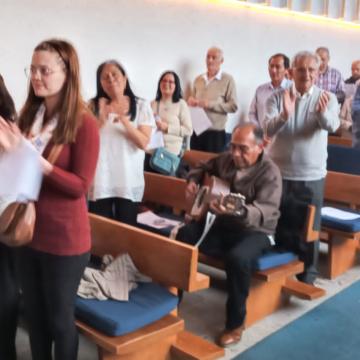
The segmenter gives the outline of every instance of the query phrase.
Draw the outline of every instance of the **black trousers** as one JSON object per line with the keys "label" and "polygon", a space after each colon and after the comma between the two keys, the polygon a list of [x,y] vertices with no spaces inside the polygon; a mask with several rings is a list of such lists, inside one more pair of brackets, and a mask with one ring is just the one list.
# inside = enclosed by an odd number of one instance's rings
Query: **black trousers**
{"label": "black trousers", "polygon": [[78,351],[78,334],[75,325],[74,310],[77,290],[85,267],[89,259],[89,253],[73,256],[58,256],[41,252],[25,247],[20,250],[19,264],[22,290],[23,290],[25,317],[29,331],[31,350],[33,360],[52,360],[52,348],[54,344],[54,354],[56,360],[76,360]]}
{"label": "black trousers", "polygon": [[130,225],[136,226],[136,222],[138,213],[139,204],[128,199],[113,197],[109,198],[105,198],[94,201],[89,201],[89,211],[92,213],[109,218],[115,220],[123,222]]}
{"label": "black trousers", "polygon": [[321,222],[321,209],[323,205],[324,179],[313,181],[301,181],[283,180],[283,189],[280,209],[281,214],[276,231],[276,243],[281,247],[292,251],[298,254],[300,260],[304,262],[305,268],[304,272],[298,276],[299,280],[308,283],[313,283],[318,273],[317,267],[318,263],[319,247],[319,241],[307,243],[303,240],[303,233],[307,211],[307,206],[310,204],[316,206],[316,213],[315,217],[314,230],[320,230]]}
{"label": "black trousers", "polygon": [[[227,286],[228,296],[226,306],[226,329],[231,330],[236,328],[242,325],[245,319],[246,313],[246,301],[249,294],[251,279],[251,275],[254,270],[254,262],[264,253],[271,248],[270,240],[266,234],[258,231],[243,230],[237,231],[232,231],[213,225],[200,247],[200,251],[208,255],[219,257],[224,260],[227,279]],[[179,240],[191,244],[195,244],[201,236],[203,227],[203,223],[193,222],[180,229],[177,238]]]}
{"label": "black trousers", "polygon": [[18,281],[17,279],[14,249],[8,247],[0,243],[0,279],[1,289],[0,302],[0,359],[12,360],[16,360],[16,355],[15,338],[16,334],[18,310],[19,292]]}
{"label": "black trousers", "polygon": [[207,130],[200,135],[192,134],[190,141],[190,147],[192,150],[196,150],[208,152],[219,153],[224,151],[226,143],[226,137],[225,130]]}

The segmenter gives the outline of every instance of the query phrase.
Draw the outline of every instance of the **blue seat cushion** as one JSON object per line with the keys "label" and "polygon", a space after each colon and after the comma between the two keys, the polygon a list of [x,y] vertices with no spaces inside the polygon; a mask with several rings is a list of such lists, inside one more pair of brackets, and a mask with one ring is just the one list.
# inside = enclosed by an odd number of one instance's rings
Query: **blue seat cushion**
{"label": "blue seat cushion", "polygon": [[297,259],[297,257],[294,253],[289,251],[281,252],[280,252],[273,250],[263,255],[259,258],[257,260],[255,264],[255,270],[264,270],[289,263],[292,261]]}
{"label": "blue seat cushion", "polygon": [[117,336],[129,333],[143,327],[156,321],[168,314],[178,306],[178,297],[170,293],[166,288],[154,283],[139,283],[138,287],[134,290],[130,292],[129,301],[124,301],[108,300],[102,301],[94,299],[84,299],[77,296],[76,303],[75,312],[78,319],[109,336]]}
{"label": "blue seat cushion", "polygon": [[350,209],[343,209],[339,209],[347,212],[352,214],[356,214],[359,215],[359,218],[351,220],[346,220],[340,219],[326,215],[321,215],[321,222],[322,226],[348,232],[356,232],[360,231],[360,212]]}

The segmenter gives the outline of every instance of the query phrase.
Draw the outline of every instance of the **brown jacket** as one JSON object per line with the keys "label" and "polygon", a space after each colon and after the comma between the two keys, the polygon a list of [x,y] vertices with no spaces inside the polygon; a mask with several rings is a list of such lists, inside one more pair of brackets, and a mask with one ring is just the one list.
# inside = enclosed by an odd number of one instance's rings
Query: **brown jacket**
{"label": "brown jacket", "polygon": [[193,169],[189,174],[188,181],[192,180],[199,184],[201,183],[205,174],[213,175],[229,183],[231,192],[240,193],[246,197],[246,215],[243,217],[228,215],[219,216],[216,221],[218,226],[224,227],[224,230],[234,231],[235,228],[260,231],[270,235],[274,234],[280,213],[279,208],[282,190],[282,181],[280,172],[277,166],[263,153],[254,165],[246,169],[241,170],[237,170],[230,153],[226,152]]}

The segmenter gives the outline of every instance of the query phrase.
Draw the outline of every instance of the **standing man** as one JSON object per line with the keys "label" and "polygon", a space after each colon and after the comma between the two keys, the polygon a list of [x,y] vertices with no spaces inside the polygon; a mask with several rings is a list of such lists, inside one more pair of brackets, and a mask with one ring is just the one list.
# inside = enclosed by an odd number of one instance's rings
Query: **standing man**
{"label": "standing man", "polygon": [[268,62],[268,70],[271,81],[261,85],[256,89],[255,94],[250,107],[249,114],[249,120],[253,123],[263,128],[264,121],[266,112],[266,102],[269,97],[276,91],[282,88],[285,89],[291,86],[291,81],[287,79],[287,74],[289,67],[290,63],[289,58],[285,55],[281,53],[278,53],[272,56],[271,56]]}
{"label": "standing man", "polygon": [[189,97],[188,102],[189,106],[197,106],[204,109],[213,126],[198,136],[194,133],[191,139],[191,149],[218,153],[224,151],[225,141],[225,127],[227,119],[227,114],[236,112],[238,107],[237,102],[235,83],[232,76],[222,71],[221,66],[224,61],[223,53],[221,48],[213,47],[208,50],[206,59],[207,71],[206,73],[197,77],[194,82],[192,96]]}
{"label": "standing man", "polygon": [[324,179],[326,174],[327,146],[328,132],[334,132],[339,126],[338,105],[334,95],[321,89],[314,85],[319,69],[319,60],[316,54],[304,51],[295,55],[290,71],[294,83],[292,88],[279,91],[271,96],[267,104],[267,112],[265,120],[268,136],[273,137],[272,145],[269,150],[269,155],[279,167],[283,178],[283,192],[280,210],[281,216],[276,232],[276,241],[282,246],[296,252],[305,265],[305,271],[298,277],[301,281],[312,284],[317,276],[317,266],[319,242],[305,243],[302,239],[302,234],[308,203],[316,206],[316,212],[314,230],[320,230],[320,213],[323,202]]}
{"label": "standing man", "polygon": [[[228,296],[226,306],[226,320],[225,329],[219,338],[219,344],[224,347],[239,342],[243,331],[246,312],[246,301],[248,297],[254,261],[274,244],[273,236],[279,216],[279,207],[281,195],[281,175],[277,166],[263,153],[263,131],[252,123],[235,127],[232,134],[229,152],[225,152],[192,170],[189,174],[186,195],[187,199],[193,200],[205,175],[215,176],[229,183],[230,190],[235,193],[240,193],[246,197],[245,203],[235,213],[226,208],[222,200],[213,200],[210,204],[211,211],[217,215],[215,221],[200,246],[201,251],[209,255],[214,255],[220,257],[224,260],[227,279],[227,286]],[[194,245],[201,236],[204,226],[204,221],[191,223],[180,229],[178,234],[177,239]]]}
{"label": "standing man", "polygon": [[320,64],[318,78],[316,84],[319,88],[335,94],[339,104],[342,104],[345,98],[344,85],[344,81],[340,71],[336,69],[329,66],[329,62],[330,58],[329,49],[325,47],[319,47],[316,51],[316,53],[319,57],[321,62]]}

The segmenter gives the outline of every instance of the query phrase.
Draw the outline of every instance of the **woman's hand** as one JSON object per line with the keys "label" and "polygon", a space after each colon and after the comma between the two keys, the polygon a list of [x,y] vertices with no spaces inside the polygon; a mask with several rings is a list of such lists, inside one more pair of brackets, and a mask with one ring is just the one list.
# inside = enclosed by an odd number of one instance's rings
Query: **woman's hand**
{"label": "woman's hand", "polygon": [[156,120],[156,125],[158,129],[159,130],[163,132],[163,133],[167,133],[168,131],[168,123],[161,120],[161,119],[157,119],[159,120]]}
{"label": "woman's hand", "polygon": [[6,122],[0,115],[0,149],[4,150],[5,151],[10,151],[18,146],[22,138],[21,132],[20,131],[16,124]]}

